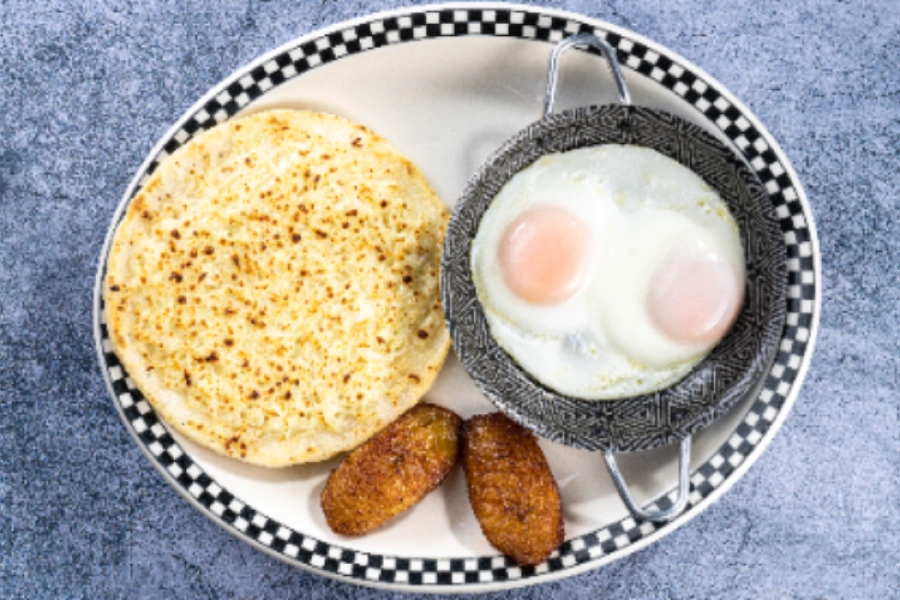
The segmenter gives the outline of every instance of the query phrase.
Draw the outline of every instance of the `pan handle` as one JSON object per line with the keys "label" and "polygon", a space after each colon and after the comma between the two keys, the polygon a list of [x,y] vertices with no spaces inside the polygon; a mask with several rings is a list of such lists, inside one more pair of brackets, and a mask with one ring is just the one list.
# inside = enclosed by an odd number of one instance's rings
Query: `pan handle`
{"label": "pan handle", "polygon": [[544,105],[543,117],[545,117],[553,112],[555,100],[560,60],[563,53],[575,46],[589,46],[600,50],[609,63],[617,87],[619,99],[623,105],[629,106],[633,103],[614,49],[603,39],[595,35],[587,33],[581,33],[566,38],[559,42],[554,48],[550,55]]}
{"label": "pan handle", "polygon": [[622,500],[632,515],[640,520],[662,523],[670,521],[680,514],[687,507],[690,485],[689,476],[691,441],[691,436],[688,436],[681,441],[679,456],[679,475],[678,496],[672,506],[666,509],[657,511],[647,511],[641,508],[633,499],[615,460],[614,453],[606,451],[604,455],[608,471],[615,485]]}

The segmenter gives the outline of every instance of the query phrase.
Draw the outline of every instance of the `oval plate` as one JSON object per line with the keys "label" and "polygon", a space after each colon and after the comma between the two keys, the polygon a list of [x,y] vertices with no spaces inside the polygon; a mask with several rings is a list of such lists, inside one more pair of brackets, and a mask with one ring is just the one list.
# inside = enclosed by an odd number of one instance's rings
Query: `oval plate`
{"label": "oval plate", "polygon": [[[737,481],[762,452],[787,415],[799,391],[812,354],[820,304],[818,247],[812,217],[800,183],[776,142],[752,114],[721,85],[680,56],[629,31],[575,14],[519,5],[472,3],[407,8],[360,18],[309,34],[257,59],[213,88],[180,118],[141,164],[115,215],[100,259],[94,302],[96,343],[102,371],[127,429],[165,480],[204,514],[238,538],[293,565],[334,578],[390,589],[467,592],[502,589],[556,579],[598,567],[658,540],[698,514]],[[759,387],[694,439],[690,504],[682,515],[666,526],[635,522],[621,504],[597,454],[542,441],[565,502],[566,542],[541,566],[524,568],[497,554],[484,539],[469,506],[462,474],[457,468],[437,492],[381,530],[360,539],[343,538],[328,531],[317,502],[325,479],[337,461],[270,471],[224,458],[193,444],[166,428],[132,383],[110,348],[99,290],[111,236],[132,196],[160,161],[197,133],[232,117],[275,107],[306,108],[334,113],[367,125],[387,138],[421,168],[440,197],[451,206],[482,161],[512,135],[540,117],[547,57],[553,43],[579,30],[600,34],[617,49],[636,103],[667,110],[697,124],[737,149],[760,178],[779,218],[788,260],[787,318],[775,360]],[[638,502],[662,501],[675,494],[677,449],[668,447],[622,457],[620,463]],[[597,57],[575,52],[563,65],[561,108],[615,102],[614,86],[606,74],[597,75]],[[426,398],[466,416],[494,410],[452,355]]]}

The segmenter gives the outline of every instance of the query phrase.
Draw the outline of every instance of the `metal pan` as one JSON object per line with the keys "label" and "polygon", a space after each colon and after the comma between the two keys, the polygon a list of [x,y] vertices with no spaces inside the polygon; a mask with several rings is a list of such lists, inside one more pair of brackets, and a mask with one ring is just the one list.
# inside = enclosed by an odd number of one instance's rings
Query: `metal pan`
{"label": "metal pan", "polygon": [[[487,397],[509,417],[543,437],[578,448],[603,451],[609,471],[626,506],[639,519],[661,522],[671,520],[684,509],[688,500],[691,435],[715,420],[754,388],[773,359],[785,320],[787,274],[786,259],[781,230],[763,185],[738,154],[704,129],[668,112],[634,105],[613,49],[602,39],[588,33],[564,39],[551,51],[543,117],[511,138],[487,159],[467,185],[450,221],[442,261],[442,297],[445,316],[456,351],[465,367]],[[608,143],[638,145],[652,148],[691,169],[720,194],[738,223],[746,260],[746,286],[744,303],[732,328],[710,354],[682,380],[654,394],[610,400],[585,400],[563,395],[541,385],[495,343],[478,300],[470,266],[471,245],[485,211],[502,187],[517,173],[544,155]],[[616,453],[651,449],[680,441],[679,492],[677,500],[658,512],[646,512],[633,501],[614,461]],[[576,46],[587,46],[606,56],[618,90],[620,104],[583,107],[558,113],[553,111],[560,60],[564,52]]]}

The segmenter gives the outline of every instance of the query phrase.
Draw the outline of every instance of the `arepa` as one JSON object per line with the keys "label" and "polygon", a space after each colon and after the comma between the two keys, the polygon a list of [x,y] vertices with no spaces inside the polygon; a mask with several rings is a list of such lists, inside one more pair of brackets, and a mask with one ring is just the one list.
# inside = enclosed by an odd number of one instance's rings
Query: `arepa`
{"label": "arepa", "polygon": [[260,465],[279,466],[323,460],[363,442],[418,401],[434,379],[450,347],[439,295],[440,255],[449,214],[418,169],[385,140],[366,128],[335,116],[305,111],[275,110],[229,121],[201,134],[164,160],[131,202],[112,241],[103,290],[106,316],[113,347],[133,381],[164,420],[189,438],[220,453]]}

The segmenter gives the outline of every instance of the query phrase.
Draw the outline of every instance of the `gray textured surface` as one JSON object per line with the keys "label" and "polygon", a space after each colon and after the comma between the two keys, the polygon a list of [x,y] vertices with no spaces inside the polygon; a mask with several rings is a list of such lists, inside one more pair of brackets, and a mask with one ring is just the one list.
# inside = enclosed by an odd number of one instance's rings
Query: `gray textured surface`
{"label": "gray textured surface", "polygon": [[[391,594],[341,584],[288,567],[227,535],[174,493],[133,444],[115,412],[95,362],[91,326],[91,294],[96,261],[110,217],[137,164],[174,119],[210,86],[260,53],[317,27],[398,3],[347,1],[306,4],[284,1],[105,2],[4,0],[0,5],[0,533],[0,598],[177,598],[387,597]],[[710,72],[747,104],[779,140],[803,180],[817,217],[824,267],[824,305],[817,355],[794,411],[764,456],[730,492],[691,523],[649,548],[594,572],[496,597],[573,598],[900,598],[900,405],[897,398],[900,346],[898,231],[900,175],[900,10],[895,0],[849,2],[757,0],[714,4],[675,0],[643,0],[639,2],[554,2],[550,4],[611,21],[667,45]]]}

